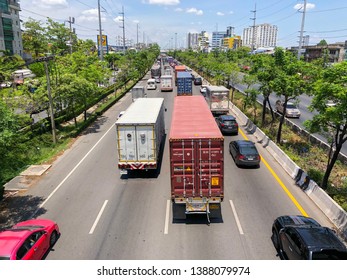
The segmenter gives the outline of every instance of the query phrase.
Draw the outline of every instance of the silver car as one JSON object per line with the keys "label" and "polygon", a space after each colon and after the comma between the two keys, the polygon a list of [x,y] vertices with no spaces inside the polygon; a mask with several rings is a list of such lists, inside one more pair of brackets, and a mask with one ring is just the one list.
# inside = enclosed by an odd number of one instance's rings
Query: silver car
{"label": "silver car", "polygon": [[[287,102],[285,117],[292,118],[300,118],[301,113],[300,111],[295,104],[291,102]],[[281,114],[285,113],[284,112],[284,104],[282,101],[278,100],[277,99],[275,106],[276,111]]]}

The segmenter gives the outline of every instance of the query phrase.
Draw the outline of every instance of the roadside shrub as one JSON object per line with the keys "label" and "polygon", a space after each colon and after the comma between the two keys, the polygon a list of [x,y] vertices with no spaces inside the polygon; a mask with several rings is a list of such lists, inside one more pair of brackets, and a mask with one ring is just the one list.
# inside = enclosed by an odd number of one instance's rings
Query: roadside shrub
{"label": "roadside shrub", "polygon": [[321,171],[317,170],[313,168],[310,168],[307,172],[308,176],[319,185],[321,185],[323,179],[324,173]]}

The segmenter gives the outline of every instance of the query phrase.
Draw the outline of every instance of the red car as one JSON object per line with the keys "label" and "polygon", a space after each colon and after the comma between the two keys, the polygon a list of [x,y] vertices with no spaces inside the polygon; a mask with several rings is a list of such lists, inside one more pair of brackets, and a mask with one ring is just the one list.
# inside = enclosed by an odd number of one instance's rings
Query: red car
{"label": "red car", "polygon": [[42,259],[56,242],[60,235],[59,227],[56,223],[50,220],[38,219],[22,221],[9,229],[0,232],[0,260],[35,260]]}

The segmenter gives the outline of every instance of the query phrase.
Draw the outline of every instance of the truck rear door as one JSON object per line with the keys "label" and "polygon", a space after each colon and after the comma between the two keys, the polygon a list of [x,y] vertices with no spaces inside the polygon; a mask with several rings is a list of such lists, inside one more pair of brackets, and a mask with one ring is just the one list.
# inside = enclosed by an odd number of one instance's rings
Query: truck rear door
{"label": "truck rear door", "polygon": [[137,160],[141,162],[146,162],[155,161],[156,159],[155,138],[154,127],[150,125],[143,125],[139,126],[136,126],[136,130],[137,154]]}
{"label": "truck rear door", "polygon": [[138,156],[137,155],[136,143],[137,141],[135,126],[131,126],[119,125],[117,128],[118,138],[117,136],[118,142],[118,147],[119,161],[122,162],[132,162],[136,161]]}

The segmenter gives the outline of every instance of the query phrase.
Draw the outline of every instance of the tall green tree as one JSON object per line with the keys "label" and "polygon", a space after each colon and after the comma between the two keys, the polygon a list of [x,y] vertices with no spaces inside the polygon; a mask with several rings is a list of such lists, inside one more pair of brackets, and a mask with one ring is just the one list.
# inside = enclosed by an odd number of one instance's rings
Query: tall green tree
{"label": "tall green tree", "polygon": [[24,51],[25,51],[33,55],[34,59],[45,53],[48,51],[48,43],[47,38],[45,34],[46,30],[42,24],[42,22],[29,18],[29,20],[23,23],[23,25],[25,29],[23,33],[22,34]]}
{"label": "tall green tree", "polygon": [[[309,84],[306,78],[306,71],[305,62],[297,60],[293,54],[285,51],[278,47],[275,51],[275,77],[270,83],[271,88],[273,88],[277,95],[282,99],[284,108],[282,112],[286,112],[287,105],[289,101],[293,101],[295,103],[298,97],[309,90]],[[277,143],[281,143],[282,129],[284,122],[285,114],[281,115],[276,139]]]}
{"label": "tall green tree", "polygon": [[[319,113],[314,115],[313,119],[305,122],[306,125],[310,132],[327,132],[330,136],[330,147],[326,169],[322,182],[321,188],[326,189],[328,186],[328,182],[329,178],[343,145],[347,140],[347,62],[343,62],[323,70],[320,76],[314,84],[314,93],[312,102],[310,107],[311,111],[315,110]],[[328,106],[328,101],[331,101],[336,105],[332,106]]]}

